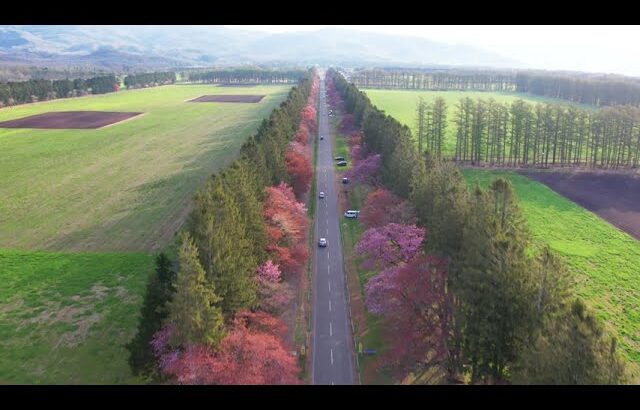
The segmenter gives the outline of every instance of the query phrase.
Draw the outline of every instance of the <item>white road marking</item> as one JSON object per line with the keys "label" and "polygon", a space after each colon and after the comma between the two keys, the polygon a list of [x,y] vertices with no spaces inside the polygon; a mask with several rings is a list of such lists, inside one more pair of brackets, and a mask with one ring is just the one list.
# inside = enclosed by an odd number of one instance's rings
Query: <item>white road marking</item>
{"label": "white road marking", "polygon": [[327,237],[329,232],[328,228],[328,226],[326,230],[327,235]]}
{"label": "white road marking", "polygon": [[334,364],[333,357],[333,349],[330,349],[331,358],[331,362],[332,366]]}
{"label": "white road marking", "polygon": [[331,300],[329,300],[329,312],[333,311],[332,310],[331,305]]}
{"label": "white road marking", "polygon": [[331,292],[331,290],[330,281],[328,282],[329,286],[329,292]]}
{"label": "white road marking", "polygon": [[331,385],[334,385],[334,382],[332,381]]}
{"label": "white road marking", "polygon": [[332,335],[332,324],[330,321],[330,338]]}

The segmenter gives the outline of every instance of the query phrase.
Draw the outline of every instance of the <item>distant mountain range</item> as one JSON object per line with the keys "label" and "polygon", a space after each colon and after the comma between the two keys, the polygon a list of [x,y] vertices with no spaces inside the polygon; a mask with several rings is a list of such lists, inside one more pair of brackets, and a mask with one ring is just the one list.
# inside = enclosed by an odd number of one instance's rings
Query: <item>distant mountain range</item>
{"label": "distant mountain range", "polygon": [[43,66],[84,66],[110,70],[160,69],[173,67],[252,64],[293,64],[302,66],[312,64],[368,65],[381,66],[391,64],[421,66],[429,65],[520,68],[523,64],[505,57],[465,45],[448,45],[417,37],[400,36],[330,28],[315,31],[275,34],[237,30],[220,26],[68,26],[0,26],[0,64],[23,64]]}

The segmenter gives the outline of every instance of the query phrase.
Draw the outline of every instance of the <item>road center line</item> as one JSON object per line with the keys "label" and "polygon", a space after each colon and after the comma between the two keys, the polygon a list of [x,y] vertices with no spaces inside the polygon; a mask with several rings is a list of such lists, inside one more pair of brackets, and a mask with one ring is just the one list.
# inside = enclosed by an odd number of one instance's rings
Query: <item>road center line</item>
{"label": "road center line", "polygon": [[328,282],[329,286],[329,292],[331,292],[331,290],[330,281]]}
{"label": "road center line", "polygon": [[333,349],[330,349],[331,361],[332,366],[334,364],[333,355]]}
{"label": "road center line", "polygon": [[332,324],[330,321],[330,337],[332,337]]}
{"label": "road center line", "polygon": [[329,300],[329,312],[333,311],[332,310],[331,304],[331,300]]}

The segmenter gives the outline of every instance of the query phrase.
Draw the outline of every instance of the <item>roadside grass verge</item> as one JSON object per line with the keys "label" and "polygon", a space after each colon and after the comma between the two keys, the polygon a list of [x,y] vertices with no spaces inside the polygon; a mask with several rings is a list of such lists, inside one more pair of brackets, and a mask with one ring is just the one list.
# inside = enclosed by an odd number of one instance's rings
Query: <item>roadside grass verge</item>
{"label": "roadside grass verge", "polygon": [[[361,345],[363,350],[368,349],[376,350],[377,354],[373,356],[359,355],[359,372],[363,384],[393,384],[392,380],[384,370],[378,367],[378,357],[384,352],[385,346],[382,333],[383,320],[381,316],[370,314],[366,309],[364,287],[370,277],[374,276],[376,272],[364,270],[361,266],[361,259],[355,255],[355,247],[364,230],[362,226],[357,219],[345,219],[341,220],[340,227],[346,268],[348,276],[356,276],[356,287],[350,290],[353,300],[360,300],[363,306],[361,315],[354,314],[355,342],[359,349]],[[360,209],[368,192],[364,186],[355,186],[347,195],[347,204],[349,209]]]}
{"label": "roadside grass verge", "polygon": [[[312,329],[312,296],[313,270],[314,268],[312,252],[310,252],[306,267],[306,281],[303,280],[299,295],[301,308],[296,316],[294,337],[296,348],[299,346],[305,350],[303,355],[300,348],[298,352],[298,359],[301,372],[300,376],[307,384],[310,380],[309,372],[306,368],[309,345]],[[308,198],[307,211],[311,222],[310,227],[308,241],[308,245],[312,250],[315,245],[314,239],[315,225],[315,219],[317,196],[317,179],[316,175],[319,137],[317,132],[313,144],[313,166],[312,180]],[[319,99],[316,103],[316,121],[319,125]]]}
{"label": "roadside grass verge", "polygon": [[[393,380],[389,375],[380,365],[380,355],[384,353],[385,346],[382,333],[383,320],[381,316],[373,315],[366,310],[364,291],[364,287],[369,278],[377,273],[362,269],[360,259],[355,254],[355,247],[363,231],[363,227],[357,219],[349,219],[339,216],[343,219],[339,223],[343,249],[345,268],[350,295],[351,304],[350,308],[355,331],[354,337],[358,359],[358,370],[360,378],[363,384],[393,384]],[[340,116],[332,117],[332,126],[334,135],[336,135],[334,148],[335,156],[343,156],[348,163],[348,167],[338,167],[334,165],[339,178],[336,182],[340,188],[342,200],[340,201],[346,209],[360,209],[364,202],[370,190],[368,186],[351,183],[347,185],[341,184],[341,175],[352,166],[345,137],[337,131]],[[377,355],[367,356],[358,352],[360,346],[364,349],[374,349]]]}

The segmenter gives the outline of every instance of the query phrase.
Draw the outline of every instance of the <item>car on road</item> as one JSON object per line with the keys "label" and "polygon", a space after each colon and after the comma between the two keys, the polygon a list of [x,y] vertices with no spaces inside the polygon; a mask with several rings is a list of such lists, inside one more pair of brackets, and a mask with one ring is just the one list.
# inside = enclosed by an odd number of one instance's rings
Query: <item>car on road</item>
{"label": "car on road", "polygon": [[322,190],[319,194],[319,198],[325,198],[325,194]]}
{"label": "car on road", "polygon": [[327,245],[327,243],[326,238],[320,238],[319,241],[319,247],[326,247]]}
{"label": "car on road", "polygon": [[344,157],[340,156],[336,156],[334,159],[334,160],[339,161],[344,161],[345,159]]}
{"label": "car on road", "polygon": [[337,161],[337,166],[347,166],[347,162],[345,161],[339,161],[338,163]]}
{"label": "car on road", "polygon": [[323,140],[323,136],[321,134],[320,139]]}
{"label": "car on road", "polygon": [[358,218],[360,211],[354,210],[347,210],[344,214],[345,217],[348,218]]}

